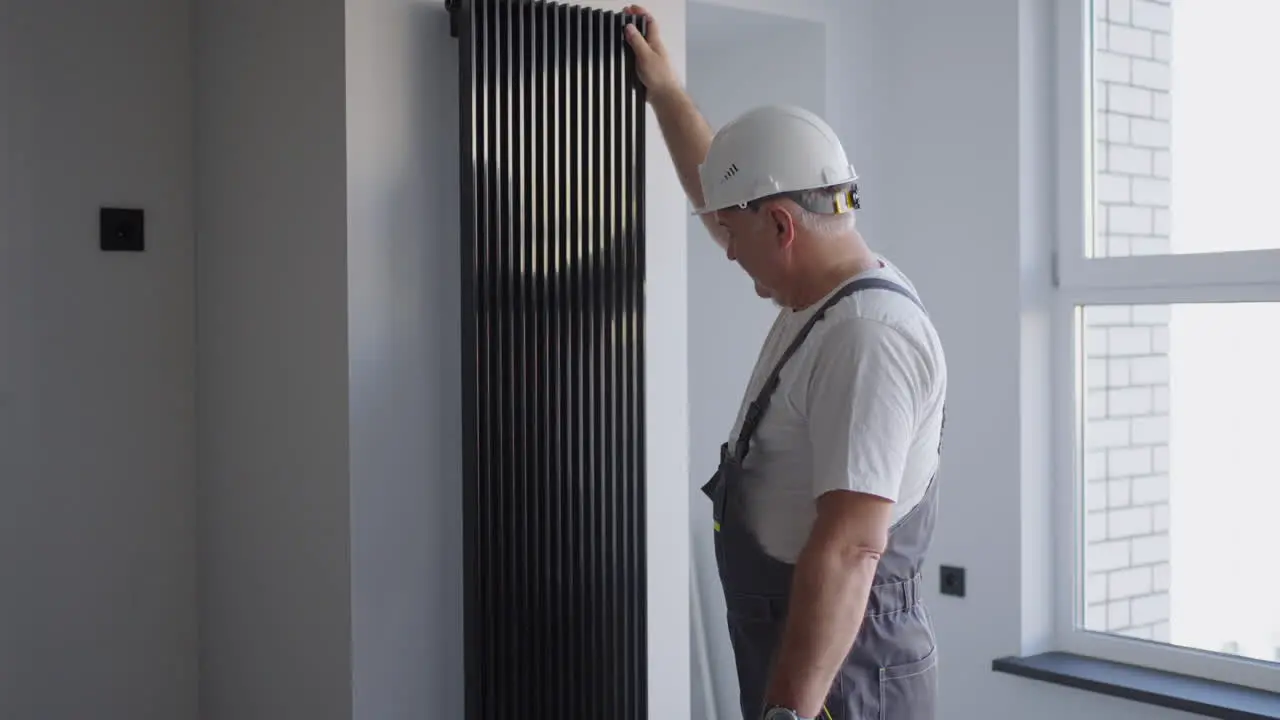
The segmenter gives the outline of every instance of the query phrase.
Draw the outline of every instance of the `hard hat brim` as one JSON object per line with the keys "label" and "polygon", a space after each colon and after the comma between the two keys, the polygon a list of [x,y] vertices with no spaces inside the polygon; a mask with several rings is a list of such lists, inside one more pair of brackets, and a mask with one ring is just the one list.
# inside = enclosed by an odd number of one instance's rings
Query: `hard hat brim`
{"label": "hard hat brim", "polygon": [[739,203],[732,202],[713,206],[704,206],[700,208],[696,207],[690,212],[690,216],[700,216],[712,214],[718,211],[733,208],[745,208],[747,203]]}

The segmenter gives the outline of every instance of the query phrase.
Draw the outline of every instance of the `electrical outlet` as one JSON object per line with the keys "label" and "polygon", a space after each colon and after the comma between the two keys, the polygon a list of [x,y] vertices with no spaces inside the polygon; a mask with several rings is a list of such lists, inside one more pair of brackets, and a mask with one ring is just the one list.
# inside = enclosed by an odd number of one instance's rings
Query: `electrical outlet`
{"label": "electrical outlet", "polygon": [[100,208],[100,250],[112,252],[141,252],[145,250],[144,212],[139,209],[109,208]]}
{"label": "electrical outlet", "polygon": [[965,568],[949,566],[941,566],[940,571],[940,592],[944,595],[950,595],[958,597],[964,597],[966,592],[965,583]]}

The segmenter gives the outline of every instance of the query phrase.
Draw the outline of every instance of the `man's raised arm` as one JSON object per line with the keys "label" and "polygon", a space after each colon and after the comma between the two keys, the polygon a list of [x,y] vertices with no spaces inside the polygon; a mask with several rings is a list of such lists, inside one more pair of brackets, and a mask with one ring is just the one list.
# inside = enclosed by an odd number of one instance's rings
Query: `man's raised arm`
{"label": "man's raised arm", "polygon": [[[642,35],[633,24],[626,27],[626,38],[636,54],[637,71],[646,88],[648,101],[655,113],[667,147],[686,195],[695,207],[701,207],[705,203],[697,167],[706,159],[713,135],[711,128],[679,81],[670,63],[657,22],[649,12],[636,4],[624,8],[625,13],[642,16],[646,19],[647,35]],[[727,240],[713,215],[705,215],[701,218],[715,241],[722,247],[727,246]]]}

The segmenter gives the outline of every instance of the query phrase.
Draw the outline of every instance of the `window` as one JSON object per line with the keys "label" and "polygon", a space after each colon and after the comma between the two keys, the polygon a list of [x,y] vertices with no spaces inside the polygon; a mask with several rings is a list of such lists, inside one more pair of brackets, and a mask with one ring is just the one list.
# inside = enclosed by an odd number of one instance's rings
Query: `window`
{"label": "window", "polygon": [[1280,205],[1280,109],[1273,76],[1280,63],[1280,0],[1076,0],[1060,3],[1060,226],[1055,265],[1055,358],[1058,485],[1069,532],[1059,533],[1064,567],[1059,625],[1064,650],[1268,689],[1280,687],[1280,397],[1280,225],[1273,216]]}

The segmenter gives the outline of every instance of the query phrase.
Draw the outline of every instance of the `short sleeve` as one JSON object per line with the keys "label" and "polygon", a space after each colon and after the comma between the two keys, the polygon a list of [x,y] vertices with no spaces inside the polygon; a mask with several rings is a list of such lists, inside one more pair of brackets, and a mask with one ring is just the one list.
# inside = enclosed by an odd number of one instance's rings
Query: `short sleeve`
{"label": "short sleeve", "polygon": [[875,320],[854,317],[830,328],[818,349],[807,395],[807,418],[812,455],[814,498],[833,490],[852,490],[897,501],[909,453],[914,443],[920,402],[927,375],[923,352],[900,331]]}

